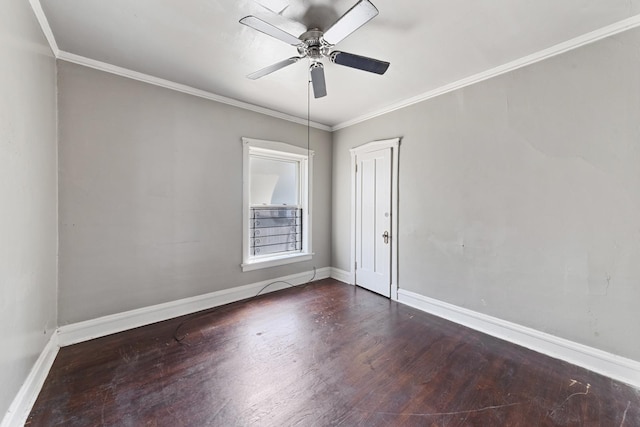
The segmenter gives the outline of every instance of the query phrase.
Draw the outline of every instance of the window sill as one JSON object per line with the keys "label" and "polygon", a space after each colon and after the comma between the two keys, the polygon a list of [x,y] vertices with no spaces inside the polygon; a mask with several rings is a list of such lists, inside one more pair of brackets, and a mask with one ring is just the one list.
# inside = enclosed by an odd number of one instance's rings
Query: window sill
{"label": "window sill", "polygon": [[260,260],[254,260],[241,264],[242,270],[244,272],[267,268],[283,265],[299,262],[311,260],[314,253],[299,253],[294,255],[288,255],[268,258]]}

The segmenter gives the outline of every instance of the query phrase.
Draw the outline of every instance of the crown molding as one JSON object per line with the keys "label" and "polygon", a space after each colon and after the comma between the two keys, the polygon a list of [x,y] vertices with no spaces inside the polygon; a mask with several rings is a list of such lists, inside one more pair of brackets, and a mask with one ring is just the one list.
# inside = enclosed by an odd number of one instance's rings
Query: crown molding
{"label": "crown molding", "polygon": [[[323,130],[333,132],[368,120],[439,96],[530,65],[640,26],[640,13],[633,16],[550,47],[502,65],[462,79],[390,105],[370,113],[356,117],[347,121],[331,126],[311,121],[309,126]],[[74,54],[60,50],[50,27],[39,0],[29,0],[38,21],[55,57],[59,59],[155,85],[222,103],[300,124],[307,125],[307,119],[290,115],[266,108],[229,98],[181,84]]]}
{"label": "crown molding", "polygon": [[48,21],[39,0],[28,0],[54,55],[58,59],[140,81],[184,93],[262,114],[303,125],[307,125],[325,131],[331,131],[331,126],[316,122],[277,111],[271,109],[240,101],[171,81],[92,59],[61,50],[58,46]]}
{"label": "crown molding", "polygon": [[393,104],[376,111],[355,118],[333,126],[330,131],[336,131],[365,121],[442,95],[527,66],[595,42],[600,40],[640,26],[640,14],[639,14],[585,34],[502,65],[465,78]]}
{"label": "crown molding", "polygon": [[57,58],[60,52],[59,48],[45,14],[42,8],[41,4],[39,0],[28,0],[33,10],[37,20],[52,51],[55,57]]}
{"label": "crown molding", "polygon": [[[184,93],[206,99],[251,111],[307,126],[307,119],[294,116],[234,99],[226,97],[178,83],[110,64],[64,51],[60,50],[57,57],[58,59],[106,72]],[[309,125],[315,128],[327,131],[331,131],[331,127],[317,122],[311,121]]]}

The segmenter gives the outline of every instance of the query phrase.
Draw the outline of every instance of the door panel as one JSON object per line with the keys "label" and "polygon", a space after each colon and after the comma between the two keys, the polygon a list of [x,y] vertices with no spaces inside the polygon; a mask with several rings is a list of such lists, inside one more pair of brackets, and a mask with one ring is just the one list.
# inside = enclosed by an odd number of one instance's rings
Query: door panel
{"label": "door panel", "polygon": [[360,154],[356,158],[357,169],[356,179],[356,284],[390,298],[391,273],[391,240],[383,238],[386,231],[390,236],[391,228],[391,148],[387,148]]}

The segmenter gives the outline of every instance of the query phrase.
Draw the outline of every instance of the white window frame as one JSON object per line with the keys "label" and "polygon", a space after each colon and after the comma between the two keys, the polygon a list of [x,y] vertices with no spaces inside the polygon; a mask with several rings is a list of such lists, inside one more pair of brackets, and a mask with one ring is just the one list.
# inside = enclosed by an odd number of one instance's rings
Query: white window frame
{"label": "white window frame", "polygon": [[[281,142],[269,141],[242,137],[243,151],[243,241],[242,272],[250,271],[282,265],[311,260],[314,254],[312,250],[312,189],[313,161],[314,151]],[[249,230],[250,218],[250,157],[254,154],[291,161],[299,161],[299,181],[298,186],[300,193],[300,205],[302,209],[303,220],[302,225],[302,249],[298,252],[254,256],[250,255],[250,234]]]}

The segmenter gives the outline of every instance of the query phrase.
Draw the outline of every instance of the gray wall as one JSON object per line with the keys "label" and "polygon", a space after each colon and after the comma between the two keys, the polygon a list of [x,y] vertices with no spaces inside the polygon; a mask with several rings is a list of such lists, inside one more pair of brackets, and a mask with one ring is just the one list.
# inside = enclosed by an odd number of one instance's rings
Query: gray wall
{"label": "gray wall", "polygon": [[3,9],[0,15],[0,138],[0,324],[2,328],[2,342],[0,354],[0,421],[56,327],[57,245],[56,110],[55,61],[31,9],[27,1],[10,0],[3,2]]}
{"label": "gray wall", "polygon": [[333,229],[332,266],[349,271],[349,148],[374,140],[400,136],[399,283],[401,288],[546,332],[640,361],[638,301],[640,294],[640,31],[633,30],[493,79],[381,116],[334,133]]}
{"label": "gray wall", "polygon": [[260,281],[330,265],[331,189],[331,133],[313,129],[311,135],[311,147],[316,153],[314,160],[314,198],[313,249],[316,254],[312,261],[244,273],[239,269],[242,258],[242,136],[286,142],[306,147],[307,131],[304,126],[72,64],[58,61],[60,147],[59,151],[60,257],[59,324],[66,324]]}

